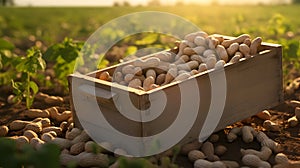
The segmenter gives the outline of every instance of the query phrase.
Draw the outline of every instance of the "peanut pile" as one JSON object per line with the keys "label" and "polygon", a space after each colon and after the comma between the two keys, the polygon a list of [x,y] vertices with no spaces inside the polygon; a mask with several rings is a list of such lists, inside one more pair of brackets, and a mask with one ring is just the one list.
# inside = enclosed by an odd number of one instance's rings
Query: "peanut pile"
{"label": "peanut pile", "polygon": [[147,91],[166,85],[172,82],[182,81],[202,72],[212,69],[217,69],[222,67],[226,64],[230,64],[238,62],[242,58],[248,59],[258,53],[258,49],[262,41],[261,37],[251,39],[250,35],[244,34],[232,39],[224,39],[224,37],[220,35],[209,35],[202,31],[197,32],[186,35],[183,40],[177,43],[177,48],[173,51],[165,51],[157,53],[152,56],[145,59],[137,59],[131,63],[120,67],[112,75],[105,71],[100,74],[99,79],[117,83],[126,86]]}
{"label": "peanut pile", "polygon": [[[44,98],[40,100],[46,101],[45,97],[48,97],[47,102],[54,106],[44,109],[32,109],[23,111],[22,115],[26,120],[17,119],[4,125],[0,125],[0,136],[9,138],[15,140],[19,147],[25,144],[30,144],[36,150],[40,150],[45,143],[54,143],[61,149],[60,162],[61,166],[67,166],[71,163],[81,167],[106,167],[115,168],[119,167],[119,160],[112,163],[109,158],[124,155],[128,156],[127,152],[122,149],[114,148],[112,144],[108,142],[102,142],[99,144],[91,140],[86,132],[73,126],[73,119],[70,111],[60,107],[62,98],[39,93],[36,98]],[[224,168],[228,167],[232,168],[245,167],[254,167],[271,168],[270,158],[274,157],[274,168],[292,168],[300,166],[300,162],[290,160],[282,152],[284,148],[278,143],[270,138],[256,126],[251,126],[245,125],[243,126],[228,127],[222,134],[225,134],[225,139],[221,139],[220,133],[211,135],[205,142],[201,143],[197,140],[180,146],[180,155],[185,157],[193,164],[195,168]],[[259,143],[261,148],[258,150],[240,147],[240,161],[234,160],[222,159],[222,156],[231,152],[230,148],[226,147],[226,141],[235,145],[239,145],[242,140],[244,144]],[[282,131],[284,125],[272,121],[272,116],[267,109],[255,115],[261,121],[261,125],[265,130],[273,132]],[[151,167],[164,167],[162,163],[164,158],[170,158],[175,155],[174,150],[171,149],[160,154],[147,158]],[[300,104],[300,100],[291,100],[286,104],[295,110],[294,118],[299,119]],[[289,121],[285,121],[286,126],[290,127],[299,126],[298,122],[291,125]]]}

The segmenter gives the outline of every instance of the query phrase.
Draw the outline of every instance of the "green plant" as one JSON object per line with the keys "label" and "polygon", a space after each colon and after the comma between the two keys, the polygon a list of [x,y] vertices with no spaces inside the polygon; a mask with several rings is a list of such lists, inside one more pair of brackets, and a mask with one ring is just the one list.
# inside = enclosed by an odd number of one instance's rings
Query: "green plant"
{"label": "green plant", "polygon": [[16,96],[14,100],[17,101],[21,101],[24,97],[26,100],[26,108],[30,108],[33,102],[35,94],[37,93],[39,89],[37,84],[32,79],[38,72],[40,70],[44,70],[46,66],[45,62],[42,58],[42,55],[39,49],[32,48],[27,51],[27,55],[22,57],[17,57],[16,60],[16,67],[17,72],[21,73],[21,77],[19,81],[12,80],[13,91]]}
{"label": "green plant", "polygon": [[19,168],[23,167],[46,168],[52,168],[59,167],[59,153],[60,153],[59,149],[56,145],[48,143],[49,144],[44,144],[38,151],[34,150],[33,147],[28,144],[25,144],[21,146],[18,146],[15,141],[7,138],[0,138],[0,167],[7,168]]}
{"label": "green plant", "polygon": [[76,61],[77,58],[81,58],[81,52],[80,52],[83,45],[83,42],[75,42],[70,38],[65,38],[62,43],[57,43],[49,47],[45,53],[44,52],[43,57],[46,61],[53,62],[54,64],[53,68],[55,72],[55,76],[59,84],[63,85],[66,90],[68,87],[67,76],[72,73],[73,73]]}
{"label": "green plant", "polygon": [[9,84],[13,78],[14,79],[16,77],[15,68],[14,70],[15,62],[16,61],[14,61],[17,56],[16,55],[12,53],[12,51],[15,47],[14,44],[11,43],[3,39],[0,39],[0,78],[0,85]]}

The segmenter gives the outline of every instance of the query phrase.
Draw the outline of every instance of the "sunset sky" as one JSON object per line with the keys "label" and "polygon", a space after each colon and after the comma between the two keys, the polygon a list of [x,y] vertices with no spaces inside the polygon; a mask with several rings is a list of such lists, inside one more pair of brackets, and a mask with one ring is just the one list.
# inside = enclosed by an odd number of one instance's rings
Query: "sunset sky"
{"label": "sunset sky", "polygon": [[[27,5],[36,6],[111,6],[115,2],[123,3],[125,1],[123,0],[14,0],[15,4],[21,6],[29,6]],[[262,3],[269,4],[267,3],[282,2],[289,2],[292,0],[250,0],[252,1],[246,0],[213,0],[219,2],[219,4],[243,4],[247,3],[247,4],[251,3],[253,4]],[[145,5],[151,0],[126,0],[132,5]],[[187,3],[193,3],[210,4],[212,0],[181,0],[182,2]],[[174,4],[180,0],[161,0],[162,4]]]}

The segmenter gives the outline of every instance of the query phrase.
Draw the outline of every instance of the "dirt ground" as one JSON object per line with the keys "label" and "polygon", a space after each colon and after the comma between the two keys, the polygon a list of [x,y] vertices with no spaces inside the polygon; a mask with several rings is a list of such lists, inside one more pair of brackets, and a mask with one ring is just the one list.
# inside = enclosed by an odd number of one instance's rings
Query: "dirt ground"
{"label": "dirt ground", "polygon": [[[255,116],[236,123],[230,126],[223,130],[216,133],[220,138],[218,142],[214,143],[215,146],[220,145],[226,146],[228,150],[225,154],[221,156],[221,160],[231,160],[239,162],[242,166],[241,160],[242,156],[240,150],[242,148],[246,149],[250,148],[253,149],[260,150],[260,144],[256,141],[249,143],[244,143],[240,136],[238,139],[231,143],[227,141],[226,134],[230,129],[230,128],[239,126],[248,125],[252,126],[256,130],[265,132],[269,137],[277,142],[282,145],[283,149],[283,153],[287,155],[289,159],[294,160],[300,160],[300,123],[294,127],[289,126],[288,122],[287,122],[290,117],[294,116],[295,105],[291,104],[291,100],[300,101],[300,87],[290,95],[285,94],[285,102],[273,108],[268,110],[271,114],[271,121],[280,125],[280,131],[268,131],[262,126],[264,121]],[[28,120],[22,113],[24,112],[26,108],[24,103],[16,104],[7,104],[7,98],[11,92],[11,88],[3,85],[0,89],[0,125],[7,125],[15,119]],[[188,160],[187,156],[179,155],[177,158],[175,163],[182,167],[193,167],[193,163]],[[43,103],[37,99],[34,103],[32,108],[45,109],[54,106]],[[58,105],[60,109],[70,110],[69,96],[63,97],[64,102]],[[272,155],[272,157],[268,160],[273,166],[275,162],[273,157],[276,155]],[[11,131],[7,136],[12,136],[17,135],[20,133]],[[54,123],[54,125],[59,126],[59,123]],[[48,93],[46,90],[44,92]]]}

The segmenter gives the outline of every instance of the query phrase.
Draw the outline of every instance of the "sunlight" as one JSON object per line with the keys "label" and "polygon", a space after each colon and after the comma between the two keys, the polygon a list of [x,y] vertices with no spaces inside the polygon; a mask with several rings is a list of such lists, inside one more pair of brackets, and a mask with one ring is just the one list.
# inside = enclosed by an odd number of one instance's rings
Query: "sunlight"
{"label": "sunlight", "polygon": [[78,0],[62,0],[58,1],[48,0],[43,0],[39,1],[33,0],[14,0],[15,4],[19,6],[111,6],[115,4],[115,3],[122,4],[127,1],[130,5],[135,6],[141,5],[144,6],[149,4],[149,2],[159,2],[159,4],[164,5],[174,5],[179,3],[182,4],[198,4],[207,5],[211,4],[228,5],[234,5],[253,4],[276,4],[291,3],[291,0],[254,0],[250,1],[246,0],[238,0],[240,1],[232,0],[163,0],[114,0],[110,1],[100,0],[94,1],[96,0],[84,0],[86,1]]}

